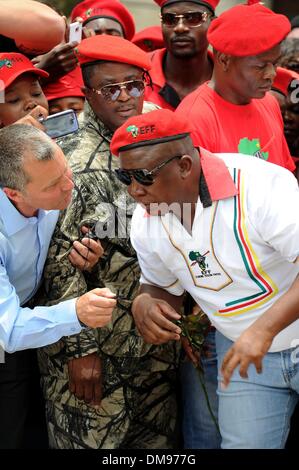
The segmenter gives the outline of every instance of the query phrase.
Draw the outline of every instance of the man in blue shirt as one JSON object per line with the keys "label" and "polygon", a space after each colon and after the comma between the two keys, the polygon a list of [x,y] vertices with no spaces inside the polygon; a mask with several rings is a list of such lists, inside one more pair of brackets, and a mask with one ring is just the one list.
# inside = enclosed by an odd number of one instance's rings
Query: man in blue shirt
{"label": "man in blue shirt", "polygon": [[[71,200],[73,185],[71,171],[61,150],[47,135],[32,126],[17,124],[5,128],[0,131],[0,344],[8,353],[19,352],[5,355],[5,363],[0,365],[0,448],[22,446],[23,429],[26,416],[31,373],[33,365],[31,351],[18,351],[23,349],[35,348],[56,342],[60,337],[79,333],[83,326],[102,327],[110,321],[116,301],[110,289],[95,289],[76,299],[72,299],[51,307],[37,307],[33,309],[25,307],[39,286],[50,240],[58,217],[58,211],[65,209]],[[100,252],[95,249],[95,241],[82,239],[82,243],[76,242],[70,259],[78,266],[90,269],[99,258]],[[97,252],[90,256],[90,246]]]}

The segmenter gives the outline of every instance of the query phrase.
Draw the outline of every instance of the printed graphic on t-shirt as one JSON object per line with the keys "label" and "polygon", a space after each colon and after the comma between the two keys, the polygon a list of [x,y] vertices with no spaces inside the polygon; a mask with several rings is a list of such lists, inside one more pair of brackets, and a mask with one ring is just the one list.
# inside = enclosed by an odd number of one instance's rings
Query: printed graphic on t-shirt
{"label": "printed graphic on t-shirt", "polygon": [[[218,204],[218,202],[213,202],[212,206],[205,209],[198,218],[192,236],[186,236],[185,230],[181,230],[182,226],[170,215],[161,218],[162,224],[169,238],[170,242],[177,252],[178,256],[176,259],[172,254],[170,262],[167,260],[167,256],[164,257],[165,264],[172,264],[172,270],[180,280],[180,272],[185,273],[186,267],[187,266],[193,282],[196,287],[217,291],[221,290],[232,283],[232,279],[222,266],[214,250],[214,237],[213,230]],[[210,229],[201,230],[202,227],[210,227]],[[182,256],[186,264],[185,267],[182,261]]]}
{"label": "printed graphic on t-shirt", "polygon": [[247,155],[251,155],[261,159],[268,160],[269,156],[269,152],[262,152],[261,149],[260,140],[257,138],[251,140],[247,138],[243,138],[239,140],[238,148],[238,152]]}
{"label": "printed graphic on t-shirt", "polygon": [[209,250],[202,254],[198,251],[190,251],[189,254],[189,258],[192,262],[190,266],[194,267],[196,266],[199,270],[201,272],[194,277],[198,278],[208,277],[215,276],[221,276],[221,272],[214,272],[212,273],[208,263],[206,260],[207,255],[211,252]]}

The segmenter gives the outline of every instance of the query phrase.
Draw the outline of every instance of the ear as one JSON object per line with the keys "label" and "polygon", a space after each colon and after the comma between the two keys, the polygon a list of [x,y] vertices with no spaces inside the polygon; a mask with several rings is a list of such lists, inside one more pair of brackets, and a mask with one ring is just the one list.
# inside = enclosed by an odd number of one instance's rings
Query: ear
{"label": "ear", "polygon": [[23,201],[23,197],[21,192],[18,190],[10,188],[5,187],[4,186],[3,191],[10,200],[14,203],[19,203]]}
{"label": "ear", "polygon": [[228,71],[231,61],[231,56],[223,53],[219,53],[218,51],[217,56],[217,60],[220,65],[222,68],[224,72]]}
{"label": "ear", "polygon": [[193,160],[191,156],[187,154],[185,154],[180,158],[179,163],[180,171],[182,179],[186,179],[190,175],[192,168],[193,164]]}

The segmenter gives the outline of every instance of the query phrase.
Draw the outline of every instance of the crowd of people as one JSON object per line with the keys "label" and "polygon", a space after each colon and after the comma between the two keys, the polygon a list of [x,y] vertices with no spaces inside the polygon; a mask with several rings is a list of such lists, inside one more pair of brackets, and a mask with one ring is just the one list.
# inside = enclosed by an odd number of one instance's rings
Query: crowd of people
{"label": "crowd of people", "polygon": [[[136,33],[134,17],[120,0],[85,0],[75,5],[69,20],[48,5],[32,0],[0,1],[0,346],[5,352],[0,367],[0,449],[35,448],[70,449],[230,449],[285,448],[290,433],[298,432],[299,374],[299,219],[296,209],[299,198],[299,21],[274,12],[256,0],[241,3],[216,16],[217,0],[154,0],[161,16],[161,23]],[[70,109],[76,112],[80,129],[57,139],[48,137],[44,122],[48,116]],[[69,41],[69,23],[82,22],[82,41]]]}

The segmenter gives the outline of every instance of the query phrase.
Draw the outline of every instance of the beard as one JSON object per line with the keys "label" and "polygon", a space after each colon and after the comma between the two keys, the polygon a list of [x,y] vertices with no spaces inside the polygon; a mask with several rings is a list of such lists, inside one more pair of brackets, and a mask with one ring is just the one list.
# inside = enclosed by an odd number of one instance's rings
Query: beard
{"label": "beard", "polygon": [[186,60],[191,59],[197,56],[198,52],[194,49],[190,49],[186,51],[184,50],[179,50],[175,49],[177,50],[172,50],[172,54],[175,58],[184,59]]}

